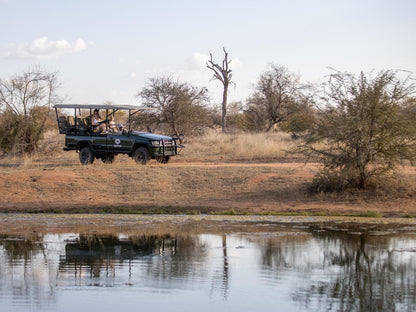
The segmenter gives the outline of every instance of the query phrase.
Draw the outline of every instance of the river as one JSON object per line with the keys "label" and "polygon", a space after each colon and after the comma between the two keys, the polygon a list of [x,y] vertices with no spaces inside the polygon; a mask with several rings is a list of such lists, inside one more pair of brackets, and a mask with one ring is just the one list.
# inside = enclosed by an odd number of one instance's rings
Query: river
{"label": "river", "polygon": [[283,217],[118,216],[0,215],[0,311],[218,311],[416,311],[416,228],[414,221],[404,222],[365,221],[331,219]]}

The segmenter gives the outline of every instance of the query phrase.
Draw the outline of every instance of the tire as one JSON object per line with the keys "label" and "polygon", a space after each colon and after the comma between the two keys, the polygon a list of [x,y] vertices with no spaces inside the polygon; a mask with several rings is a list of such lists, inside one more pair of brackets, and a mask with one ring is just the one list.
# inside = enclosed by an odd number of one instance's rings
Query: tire
{"label": "tire", "polygon": [[170,156],[157,156],[156,159],[156,161],[162,164],[167,164],[169,162],[170,158]]}
{"label": "tire", "polygon": [[104,155],[101,159],[103,163],[107,164],[111,164],[113,163],[115,159],[115,155]]}
{"label": "tire", "polygon": [[133,157],[136,162],[136,163],[140,164],[145,165],[150,158],[149,153],[147,149],[143,147],[140,147],[135,150]]}
{"label": "tire", "polygon": [[95,156],[90,147],[89,146],[85,146],[80,150],[79,155],[79,159],[82,165],[86,165],[91,164],[94,162]]}

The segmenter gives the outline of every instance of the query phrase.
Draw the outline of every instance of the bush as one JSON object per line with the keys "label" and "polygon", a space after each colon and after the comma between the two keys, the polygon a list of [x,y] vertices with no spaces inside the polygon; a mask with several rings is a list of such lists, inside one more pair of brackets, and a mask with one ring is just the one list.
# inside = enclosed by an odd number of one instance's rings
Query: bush
{"label": "bush", "polygon": [[12,152],[16,153],[31,154],[36,150],[45,130],[47,129],[50,109],[54,102],[59,101],[56,91],[60,85],[57,80],[57,73],[46,73],[40,68],[35,68],[20,75],[12,77],[9,79],[0,79],[0,147],[4,152],[8,153]]}
{"label": "bush", "polygon": [[[346,183],[351,186],[364,189],[368,187],[371,179],[376,179],[394,170],[396,166],[404,161],[416,161],[416,128],[414,120],[414,110],[409,99],[414,90],[414,85],[409,83],[410,78],[403,80],[397,79],[397,73],[392,71],[382,71],[374,78],[363,73],[357,77],[350,74],[337,72],[331,76],[325,88],[324,102],[326,106],[321,112],[312,130],[305,136],[306,144],[299,149],[303,154],[317,159],[324,164],[326,170],[316,179],[315,183],[323,182],[321,188],[326,189],[325,185],[329,180],[335,183],[335,190]],[[317,149],[316,145],[319,141],[326,143]],[[341,179],[337,184],[334,180]],[[324,178],[325,173],[328,177]]]}
{"label": "bush", "polygon": [[364,194],[367,194],[369,199],[374,196],[379,199],[382,198],[401,198],[412,197],[416,195],[416,185],[413,176],[407,176],[393,172],[386,172],[377,176],[373,176],[368,180],[368,184],[366,190],[361,190],[357,173],[324,169],[317,174],[308,188],[308,192],[320,194],[335,193],[343,194],[347,196],[351,195],[360,197]]}

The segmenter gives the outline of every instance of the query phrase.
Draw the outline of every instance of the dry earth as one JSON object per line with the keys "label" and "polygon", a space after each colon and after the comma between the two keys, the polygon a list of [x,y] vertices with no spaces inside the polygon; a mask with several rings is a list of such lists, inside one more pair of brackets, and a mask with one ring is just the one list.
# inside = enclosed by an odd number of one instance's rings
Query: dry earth
{"label": "dry earth", "polygon": [[[358,215],[373,212],[386,216],[416,216],[416,200],[413,195],[395,197],[371,196],[367,194],[350,196],[342,196],[312,195],[306,191],[306,185],[311,182],[320,165],[314,163],[267,161],[202,161],[177,158],[167,165],[162,165],[153,161],[147,166],[138,166],[128,157],[119,157],[113,165],[106,165],[97,160],[93,165],[85,166],[78,165],[77,154],[73,153],[44,160],[18,164],[11,162],[0,162],[0,212],[103,212],[126,213],[181,213],[188,214],[211,213],[264,214],[290,213]],[[414,180],[416,172],[410,167],[402,170]]]}

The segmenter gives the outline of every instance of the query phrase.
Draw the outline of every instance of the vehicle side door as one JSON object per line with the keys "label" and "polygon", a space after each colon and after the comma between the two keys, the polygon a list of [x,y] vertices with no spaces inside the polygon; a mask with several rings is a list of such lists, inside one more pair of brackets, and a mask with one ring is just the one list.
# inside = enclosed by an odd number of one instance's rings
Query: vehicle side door
{"label": "vehicle side door", "polygon": [[107,136],[107,145],[108,151],[119,153],[128,153],[132,150],[133,144],[133,139],[129,137],[131,136],[128,134],[115,134],[109,133]]}
{"label": "vehicle side door", "polygon": [[105,152],[107,149],[107,138],[105,134],[95,134],[91,136],[91,141],[93,149],[96,152]]}

